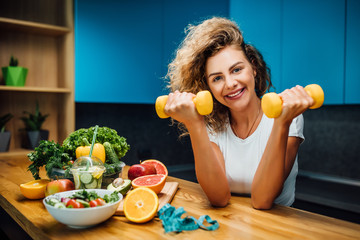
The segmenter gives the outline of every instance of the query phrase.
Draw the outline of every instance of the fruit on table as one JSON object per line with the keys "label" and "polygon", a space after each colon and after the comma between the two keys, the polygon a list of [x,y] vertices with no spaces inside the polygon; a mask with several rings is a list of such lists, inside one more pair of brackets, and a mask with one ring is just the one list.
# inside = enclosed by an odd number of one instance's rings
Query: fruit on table
{"label": "fruit on table", "polygon": [[117,191],[123,195],[125,195],[130,189],[132,185],[131,184],[131,180],[128,179],[116,178],[114,181],[107,186],[107,190]]}
{"label": "fruit on table", "polygon": [[165,185],[166,181],[166,175],[158,174],[154,174],[156,175],[147,175],[139,177],[135,179],[131,182],[134,189],[143,187],[148,188],[152,190],[157,194],[159,194]]}
{"label": "fruit on table", "polygon": [[44,179],[40,179],[38,180],[34,180],[20,185],[20,190],[21,192],[26,198],[31,199],[40,199],[45,197],[45,190],[47,185],[50,181],[51,180]]}
{"label": "fruit on table", "polygon": [[156,193],[150,189],[146,188],[138,188],[129,192],[125,198],[123,206],[124,210],[125,217],[129,220],[133,222],[140,223],[144,223],[149,221],[153,219],[157,212],[159,205],[159,201],[158,197]]}
{"label": "fruit on table", "polygon": [[60,180],[55,180],[48,183],[45,190],[45,196],[47,196],[60,192],[75,190],[75,188],[74,184],[71,180],[67,179],[58,179]]}
{"label": "fruit on table", "polygon": [[141,164],[149,164],[154,166],[156,170],[156,174],[162,174],[168,176],[168,171],[165,165],[161,162],[155,159],[147,159],[149,160],[142,161]]}
{"label": "fruit on table", "polygon": [[[193,100],[194,103],[197,110],[200,115],[207,115],[211,113],[213,109],[213,101],[212,96],[210,92],[205,90],[206,91],[201,91],[197,93],[196,97]],[[155,107],[157,114],[160,118],[167,118],[169,117],[164,111],[165,106],[167,102],[168,97],[169,96],[165,95],[163,96],[159,96],[156,100]]]}
{"label": "fruit on table", "polygon": [[[93,149],[92,156],[96,156],[97,157],[104,163],[106,159],[106,155],[104,146],[100,143],[95,143],[93,147]],[[76,148],[76,158],[80,158],[82,156],[88,156],[90,152],[90,145],[86,145],[87,146],[80,146]],[[84,141],[88,144],[87,139],[86,141]]]}
{"label": "fruit on table", "polygon": [[131,166],[128,171],[128,178],[131,180],[133,180],[138,177],[148,175],[156,174],[156,170],[154,166],[149,164],[135,164]]}

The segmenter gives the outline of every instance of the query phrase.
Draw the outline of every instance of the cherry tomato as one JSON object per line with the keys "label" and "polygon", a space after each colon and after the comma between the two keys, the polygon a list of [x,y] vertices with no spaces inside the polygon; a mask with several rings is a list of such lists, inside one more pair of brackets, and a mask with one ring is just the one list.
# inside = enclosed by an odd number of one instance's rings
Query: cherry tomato
{"label": "cherry tomato", "polygon": [[102,206],[106,204],[105,200],[101,198],[99,198],[95,200],[98,204],[100,206]]}
{"label": "cherry tomato", "polygon": [[98,202],[95,200],[93,200],[89,202],[91,208],[92,207],[97,207],[98,206]]}
{"label": "cherry tomato", "polygon": [[84,208],[83,204],[80,203],[73,199],[69,200],[66,206],[68,208]]}

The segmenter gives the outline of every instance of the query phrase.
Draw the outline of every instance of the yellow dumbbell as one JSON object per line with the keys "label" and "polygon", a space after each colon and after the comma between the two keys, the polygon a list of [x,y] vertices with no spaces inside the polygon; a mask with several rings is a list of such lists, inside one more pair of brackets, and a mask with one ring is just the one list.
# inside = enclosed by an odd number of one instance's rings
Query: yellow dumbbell
{"label": "yellow dumbbell", "polygon": [[[193,101],[197,110],[200,115],[207,115],[211,113],[213,109],[213,100],[210,92],[208,91],[200,91],[200,93],[199,91],[194,99],[193,97]],[[166,95],[162,95],[164,96],[159,96],[156,100],[155,107],[157,115],[161,118],[167,118],[169,117],[164,111],[165,106],[167,102],[168,96]]]}
{"label": "yellow dumbbell", "polygon": [[[262,97],[261,106],[263,111],[267,117],[272,118],[276,118],[280,116],[282,112],[282,103],[283,103],[279,95],[275,93],[271,92],[266,94]],[[311,84],[309,85],[308,85],[304,88],[307,93],[310,97],[312,97],[315,102],[310,108],[310,109],[314,109],[319,108],[321,107],[324,101],[324,94],[323,90],[319,85],[315,84]]]}

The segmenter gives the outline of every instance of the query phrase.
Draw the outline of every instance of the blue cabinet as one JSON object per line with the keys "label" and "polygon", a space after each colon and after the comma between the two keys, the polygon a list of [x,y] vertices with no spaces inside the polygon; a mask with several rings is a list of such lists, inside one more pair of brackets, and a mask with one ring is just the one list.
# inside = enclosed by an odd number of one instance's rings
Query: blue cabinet
{"label": "blue cabinet", "polygon": [[360,0],[347,0],[346,35],[346,56],[345,60],[346,64],[345,71],[345,104],[360,104],[360,96],[359,92],[360,86],[360,26]]}
{"label": "blue cabinet", "polygon": [[75,102],[84,102],[127,103],[138,103],[153,104],[158,96],[167,93],[165,82],[163,78],[166,74],[168,64],[173,57],[173,53],[184,36],[184,28],[190,23],[194,23],[207,17],[215,15],[228,17],[228,1],[208,0],[195,1],[191,0],[178,1],[172,0],[139,0],[135,1],[129,0],[118,1],[114,0],[75,0]]}
{"label": "blue cabinet", "polygon": [[275,88],[271,90],[278,92],[281,85],[281,53],[282,49],[281,42],[281,0],[272,0],[274,1],[262,0],[251,1],[243,0],[230,0],[230,18],[238,24],[243,34],[245,42],[253,45],[262,53],[263,57],[271,70],[272,81]]}
{"label": "blue cabinet", "polygon": [[162,46],[162,13],[160,1],[151,1],[143,0],[133,1],[129,0],[123,1],[76,0],[75,9],[75,102],[139,103],[146,103],[154,101],[154,96],[160,94]]}
{"label": "blue cabinet", "polygon": [[311,83],[316,83],[323,87],[325,94],[325,104],[339,104],[343,103],[344,95],[344,51],[345,47],[344,43],[345,25],[345,0],[334,0],[330,1],[326,0],[305,0],[301,1],[295,0],[287,0],[283,2],[283,18],[282,22],[283,36],[283,44],[282,59],[283,65],[281,89],[289,88],[298,84],[305,86]]}
{"label": "blue cabinet", "polygon": [[[263,54],[272,71],[272,77],[277,93],[297,85],[305,86],[312,83],[317,83],[323,87],[325,94],[325,104],[343,104],[349,92],[344,86],[347,81],[350,89],[355,85],[348,79],[351,75],[356,75],[359,80],[359,73],[354,70],[348,74],[345,82],[345,66],[349,68],[348,59],[345,63],[345,50],[346,18],[355,15],[358,19],[359,10],[348,10],[348,16],[346,16],[346,0],[319,0],[315,1],[309,0],[276,0],[272,1],[260,0],[255,1],[235,0],[230,0],[230,17],[236,21],[244,32],[245,38],[251,41]],[[359,23],[357,19],[348,34],[351,42],[355,45],[356,39],[349,35],[356,35],[359,40],[359,29],[354,26]],[[359,62],[359,47],[354,45],[351,51],[358,47],[357,54],[353,54],[352,58],[354,62]],[[358,1],[354,0],[347,3],[353,5]],[[359,98],[356,102],[360,103]]]}

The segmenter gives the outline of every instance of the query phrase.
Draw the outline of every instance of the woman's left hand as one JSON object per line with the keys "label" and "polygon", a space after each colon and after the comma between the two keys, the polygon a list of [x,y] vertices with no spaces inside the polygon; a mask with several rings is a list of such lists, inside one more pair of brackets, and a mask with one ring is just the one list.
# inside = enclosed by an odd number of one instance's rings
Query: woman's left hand
{"label": "woman's left hand", "polygon": [[314,100],[310,97],[302,86],[297,85],[297,86],[290,89],[286,89],[286,90],[279,94],[283,102],[282,110],[282,114],[280,115],[279,120],[282,120],[289,123],[296,117],[301,114],[314,104]]}

